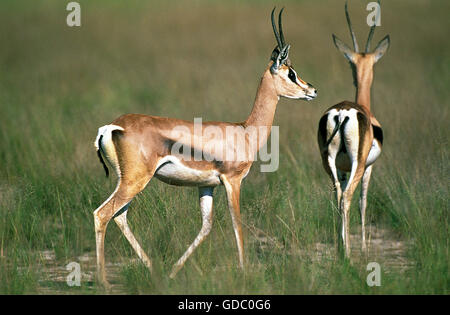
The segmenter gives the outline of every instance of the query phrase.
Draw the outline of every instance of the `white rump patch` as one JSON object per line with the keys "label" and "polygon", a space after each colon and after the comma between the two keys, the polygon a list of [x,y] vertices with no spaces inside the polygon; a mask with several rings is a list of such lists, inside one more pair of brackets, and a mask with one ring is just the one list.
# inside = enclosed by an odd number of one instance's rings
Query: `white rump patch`
{"label": "white rump patch", "polygon": [[100,136],[103,136],[103,141],[110,141],[111,139],[111,137],[112,131],[116,130],[120,130],[123,131],[125,130],[121,127],[116,125],[107,125],[103,126],[98,129],[98,133],[94,143],[94,145],[98,151],[100,149],[98,143]]}
{"label": "white rump patch", "polygon": [[[124,128],[116,125],[106,125],[99,128],[97,136],[94,144],[97,150],[100,150],[99,145],[101,146],[101,152],[107,161],[115,170],[117,175],[120,177],[120,170],[117,156],[113,141],[112,140],[112,132],[115,130],[119,130],[124,131]],[[99,142],[99,140],[102,135],[102,139],[101,144]]]}
{"label": "white rump patch", "polygon": [[[358,157],[359,135],[359,129],[357,115],[358,111],[353,108],[348,110],[344,109],[332,109],[328,112],[327,125],[327,140],[331,136],[336,126],[335,116],[341,125],[347,117],[348,119],[344,126],[340,127],[343,129],[338,130],[328,146],[328,150],[331,161],[330,163],[336,163],[336,168],[345,171],[349,171],[352,169],[352,165],[356,162]],[[347,152],[343,153],[341,149],[344,145]],[[344,143],[341,143],[342,139]]]}

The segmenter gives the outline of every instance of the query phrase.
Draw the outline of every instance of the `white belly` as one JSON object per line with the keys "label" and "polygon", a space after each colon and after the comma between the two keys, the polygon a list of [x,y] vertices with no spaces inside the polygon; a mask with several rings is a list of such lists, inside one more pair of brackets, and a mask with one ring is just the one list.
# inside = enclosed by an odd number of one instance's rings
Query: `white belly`
{"label": "white belly", "polygon": [[372,146],[366,161],[366,166],[369,166],[374,163],[381,153],[381,149],[377,141],[374,138],[372,145]]}
{"label": "white belly", "polygon": [[167,156],[160,160],[155,175],[158,179],[169,184],[184,186],[217,186],[221,184],[220,177],[219,179],[220,174],[215,170],[199,170],[187,167],[175,156]]}

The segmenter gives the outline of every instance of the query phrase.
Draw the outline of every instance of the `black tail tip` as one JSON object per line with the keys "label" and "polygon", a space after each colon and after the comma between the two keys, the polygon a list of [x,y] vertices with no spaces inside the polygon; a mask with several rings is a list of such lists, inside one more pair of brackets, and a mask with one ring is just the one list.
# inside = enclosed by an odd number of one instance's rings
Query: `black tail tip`
{"label": "black tail tip", "polygon": [[103,136],[102,134],[99,138],[97,146],[98,146],[97,155],[105,171],[107,179],[109,176],[109,170],[104,161],[100,151],[101,149],[101,143]]}
{"label": "black tail tip", "polygon": [[102,156],[99,149],[98,151],[97,149],[97,155],[105,171],[106,175],[106,177],[109,177],[109,170],[104,161]]}

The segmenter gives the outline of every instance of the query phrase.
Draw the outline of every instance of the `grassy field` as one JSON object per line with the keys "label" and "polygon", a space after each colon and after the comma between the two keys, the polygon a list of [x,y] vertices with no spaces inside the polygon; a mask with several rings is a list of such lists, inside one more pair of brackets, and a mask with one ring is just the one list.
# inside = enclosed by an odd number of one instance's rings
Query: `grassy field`
{"label": "grassy field", "polygon": [[[168,276],[172,266],[196,236],[201,226],[201,217],[197,202],[197,189],[171,187],[155,180],[132,203],[129,213],[130,226],[156,266],[152,275],[144,268],[115,224],[109,225],[106,241],[106,256],[109,277],[116,293],[177,294],[449,294],[449,129],[450,43],[447,39],[449,1],[382,1],[382,26],[375,31],[374,44],[386,34],[391,34],[391,48],[375,67],[372,109],[383,126],[385,137],[384,151],[374,168],[369,195],[367,215],[371,233],[369,257],[358,254],[359,215],[356,192],[351,213],[351,226],[355,256],[352,264],[336,255],[340,217],[334,203],[330,180],[322,168],[316,141],[317,122],[325,109],[341,101],[355,99],[350,67],[332,43],[331,32],[350,44],[344,13],[344,1],[323,1],[285,1],[275,4],[285,6],[284,27],[287,40],[291,45],[290,57],[299,75],[319,89],[319,96],[311,102],[280,99],[274,124],[280,127],[280,167],[276,173],[260,173],[257,162],[244,182],[241,198],[247,271],[237,269],[237,251],[223,186],[215,190],[214,225],[211,233],[173,281]],[[114,190],[116,178],[106,179],[93,146],[98,127],[108,123],[123,113],[140,113],[189,119],[243,121],[250,112],[258,83],[275,45],[269,17],[274,1],[79,1],[82,9],[82,27],[70,29],[66,24],[66,1],[3,1],[0,8],[0,294],[87,294],[104,293],[95,283],[95,239],[92,213]],[[361,45],[365,43],[367,33],[365,1],[350,1],[352,21]],[[81,287],[67,287],[65,266],[72,261],[81,263],[83,275]],[[383,282],[379,288],[366,286],[367,262],[380,262]]]}

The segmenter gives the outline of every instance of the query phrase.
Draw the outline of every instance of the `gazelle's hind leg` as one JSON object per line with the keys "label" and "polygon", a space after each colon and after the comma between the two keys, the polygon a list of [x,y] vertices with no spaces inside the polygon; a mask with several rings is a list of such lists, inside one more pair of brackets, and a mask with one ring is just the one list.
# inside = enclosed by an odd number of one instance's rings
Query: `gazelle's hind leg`
{"label": "gazelle's hind leg", "polygon": [[121,191],[124,189],[122,188],[120,178],[116,190],[112,194],[100,207],[95,210],[93,214],[94,218],[96,241],[97,270],[97,275],[99,282],[106,287],[110,286],[106,278],[105,264],[104,251],[104,242],[107,225],[116,212],[125,207],[132,197],[126,197],[128,196]]}
{"label": "gazelle's hind leg", "polygon": [[213,206],[213,187],[199,187],[199,199],[200,207],[202,214],[202,227],[199,233],[193,242],[182,256],[173,267],[170,278],[174,278],[179,270],[182,268],[186,261],[196,248],[200,245],[210,232],[212,227],[212,222],[213,214],[212,210]]}
{"label": "gazelle's hind leg", "polygon": [[152,266],[151,261],[146,254],[134,236],[129,227],[127,220],[127,214],[129,203],[114,216],[114,220],[119,227],[122,232],[127,239],[134,250],[138,256],[147,267],[152,273]]}
{"label": "gazelle's hind leg", "polygon": [[366,237],[365,222],[365,218],[367,202],[367,195],[372,169],[372,165],[371,165],[366,168],[366,169],[362,178],[362,184],[360,196],[360,213],[361,217],[362,233],[362,250],[365,251],[367,247],[366,246]]}
{"label": "gazelle's hind leg", "polygon": [[321,143],[321,149],[322,161],[325,169],[330,176],[331,177],[336,194],[337,205],[340,205],[342,194],[342,183],[340,173],[336,166],[336,159],[342,144],[341,135],[341,131],[338,125],[339,117],[338,113],[334,111],[323,117],[321,120],[319,128],[319,143]]}
{"label": "gazelle's hind leg", "polygon": [[339,207],[341,201],[342,193],[342,183],[343,183],[340,179],[339,173],[336,167],[336,155],[329,155],[328,158],[328,164],[331,172],[331,176],[336,194],[336,198],[338,207]]}
{"label": "gazelle's hind leg", "polygon": [[366,118],[358,113],[349,113],[349,119],[343,130],[343,138],[346,150],[351,163],[351,170],[349,178],[344,191],[343,192],[340,207],[343,220],[342,223],[342,235],[346,257],[349,258],[351,250],[350,244],[349,221],[349,212],[353,195],[355,190],[359,183],[364,173],[367,156],[369,152],[364,146],[365,140],[360,131],[367,127],[367,122]]}
{"label": "gazelle's hind leg", "polygon": [[104,240],[107,226],[111,218],[128,204],[135,195],[144,189],[151,177],[151,176],[140,177],[138,181],[132,181],[119,178],[118,184],[116,189],[110,197],[98,208],[94,212],[94,218],[96,238],[97,269],[97,276],[100,283],[107,287],[109,286],[106,276],[104,252]]}
{"label": "gazelle's hind leg", "polygon": [[237,178],[229,179],[222,174],[220,178],[223,183],[225,187],[227,195],[228,205],[231,216],[237,244],[239,257],[239,265],[241,269],[244,269],[244,253],[241,217],[240,214],[240,194],[241,178]]}
{"label": "gazelle's hind leg", "polygon": [[346,257],[350,257],[351,249],[350,245],[349,220],[349,212],[353,195],[355,190],[359,183],[364,172],[364,166],[356,161],[352,162],[352,169],[350,177],[346,185],[346,187],[342,195],[341,205],[342,223],[342,235],[345,252]]}

